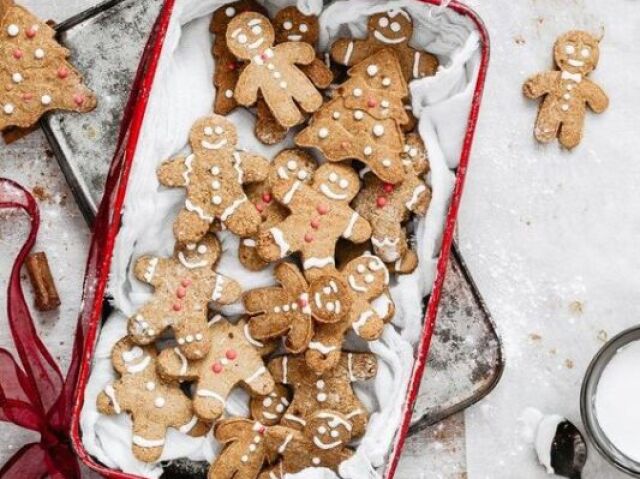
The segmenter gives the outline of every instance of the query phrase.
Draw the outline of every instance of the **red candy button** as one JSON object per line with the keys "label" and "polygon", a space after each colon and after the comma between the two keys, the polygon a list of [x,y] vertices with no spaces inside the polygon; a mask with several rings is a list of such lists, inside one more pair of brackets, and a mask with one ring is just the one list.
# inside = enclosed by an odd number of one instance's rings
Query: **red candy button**
{"label": "red candy button", "polygon": [[387,199],[384,197],[378,197],[376,201],[378,207],[382,208],[383,207],[387,204]]}
{"label": "red candy button", "polygon": [[222,372],[223,370],[223,365],[217,362],[213,364],[212,369],[214,373],[218,374]]}
{"label": "red candy button", "polygon": [[14,58],[19,60],[20,59],[23,57],[23,53],[22,50],[18,49],[15,49],[13,52],[13,56]]}
{"label": "red candy button", "polygon": [[369,98],[367,102],[367,106],[370,108],[373,108],[377,106],[377,101],[373,98]]}
{"label": "red candy button", "polygon": [[182,307],[180,304],[176,303],[173,306],[173,310],[175,311],[179,311],[183,308]]}
{"label": "red candy button", "polygon": [[318,229],[320,225],[320,220],[316,218],[313,218],[310,223],[311,227],[315,229]]}
{"label": "red candy button", "polygon": [[389,183],[384,183],[383,188],[383,190],[387,193],[391,193],[394,189],[394,185]]}
{"label": "red candy button", "polygon": [[32,27],[30,27],[30,28],[26,30],[26,36],[29,38],[33,38],[36,36],[37,30],[36,28]]}
{"label": "red candy button", "polygon": [[306,300],[303,298],[299,298],[297,302],[300,308],[305,308],[308,304],[307,300]]}
{"label": "red candy button", "polygon": [[73,97],[74,102],[79,106],[80,106],[84,103],[85,99],[84,95],[80,94],[75,94]]}
{"label": "red candy button", "polygon": [[183,298],[186,296],[186,288],[182,287],[179,287],[177,291],[177,297],[182,299]]}
{"label": "red candy button", "polygon": [[226,358],[230,360],[235,360],[237,357],[237,353],[235,350],[231,349],[230,349],[226,351]]}
{"label": "red candy button", "polygon": [[327,205],[321,204],[317,206],[317,210],[320,215],[324,215],[328,213],[329,209]]}
{"label": "red candy button", "polygon": [[64,79],[68,77],[69,73],[69,70],[65,67],[60,67],[57,72],[57,74],[60,79]]}
{"label": "red candy button", "polygon": [[263,212],[265,207],[263,203],[260,202],[255,205],[255,206],[258,212]]}
{"label": "red candy button", "polygon": [[31,93],[24,93],[22,96],[23,100],[25,101],[29,101],[33,99],[33,94]]}
{"label": "red candy button", "polygon": [[187,287],[191,285],[191,280],[187,278],[183,278],[181,282],[182,286]]}
{"label": "red candy button", "polygon": [[310,233],[306,233],[304,237],[305,242],[309,243],[313,242],[314,238]]}
{"label": "red candy button", "polygon": [[262,198],[265,203],[270,203],[272,200],[271,194],[266,192],[264,194],[263,192]]}

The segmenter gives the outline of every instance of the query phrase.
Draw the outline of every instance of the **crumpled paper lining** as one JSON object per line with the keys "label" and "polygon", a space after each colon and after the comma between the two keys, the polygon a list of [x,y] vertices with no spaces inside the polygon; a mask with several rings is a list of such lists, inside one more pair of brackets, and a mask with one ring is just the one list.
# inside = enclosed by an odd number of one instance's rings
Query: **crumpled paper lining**
{"label": "crumpled paper lining", "polygon": [[[414,348],[421,334],[423,314],[421,300],[431,291],[443,227],[455,179],[454,172],[460,153],[480,61],[479,36],[470,21],[450,10],[441,10],[414,0],[375,2],[368,0],[349,0],[331,3],[323,10],[320,0],[298,0],[297,5],[303,12],[320,14],[321,46],[326,48],[336,36],[351,33],[355,38],[364,36],[367,17],[374,12],[399,7],[407,9],[414,19],[413,44],[438,54],[442,66],[436,76],[411,82],[412,106],[419,119],[419,132],[428,146],[431,170],[427,178],[434,192],[427,217],[415,220],[416,246],[421,265],[414,273],[397,277],[390,288],[397,310],[392,327],[387,327],[379,340],[368,344],[348,337],[348,346],[372,351],[379,360],[379,373],[373,382],[355,385],[356,392],[372,412],[366,434],[359,440],[355,456],[341,465],[340,476],[346,479],[377,477],[385,463],[401,418],[405,395],[413,364]],[[210,113],[215,93],[211,81],[214,64],[210,53],[211,37],[208,29],[211,12],[229,1],[217,0],[178,0],[175,5],[149,101],[128,186],[122,225],[115,247],[109,282],[114,310],[102,328],[95,353],[81,417],[83,440],[86,451],[108,467],[150,478],[158,478],[163,471],[159,463],[147,464],[135,459],[131,452],[131,421],[127,415],[105,416],[96,411],[96,397],[107,384],[116,379],[110,360],[110,352],[116,341],[126,334],[126,318],[150,298],[151,289],[133,278],[131,267],[133,260],[142,254],[171,255],[174,243],[172,222],[184,202],[184,190],[161,188],[154,172],[161,162],[187,149],[188,132],[195,120]],[[274,282],[271,269],[256,273],[245,270],[237,259],[238,240],[227,231],[219,234],[224,250],[217,270],[236,279],[247,289],[270,285]],[[169,429],[162,461],[183,457],[212,461],[220,449],[210,434],[203,438],[193,438]],[[254,117],[250,111],[238,109],[229,116],[238,129],[239,147],[271,158],[282,149],[292,146],[292,134],[280,145],[268,147],[258,142],[253,135]],[[226,410],[227,415],[248,415],[246,393],[238,389],[229,399]],[[333,479],[337,477],[332,471],[320,468],[310,468],[289,477],[299,479]],[[265,0],[264,4],[271,14],[295,1]],[[222,310],[227,315],[242,314],[242,304],[236,304]]]}

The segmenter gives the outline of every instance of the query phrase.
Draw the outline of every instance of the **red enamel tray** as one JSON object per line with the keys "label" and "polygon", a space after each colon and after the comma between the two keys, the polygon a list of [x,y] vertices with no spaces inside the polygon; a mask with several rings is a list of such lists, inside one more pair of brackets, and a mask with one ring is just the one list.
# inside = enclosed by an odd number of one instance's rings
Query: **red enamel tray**
{"label": "red enamel tray", "polygon": [[[105,477],[121,479],[143,479],[138,476],[107,468],[94,460],[87,452],[82,443],[80,427],[80,414],[84,401],[84,391],[88,380],[100,325],[103,317],[104,298],[116,236],[119,230],[128,180],[157,67],[174,5],[176,0],[166,0],[147,43],[124,115],[116,151],[107,178],[104,195],[95,220],[84,285],[83,306],[81,316],[86,340],[83,352],[84,359],[80,367],[78,384],[74,401],[71,432],[73,446],[79,457],[85,464]],[[414,404],[425,368],[448,260],[452,244],[458,211],[466,175],[485,82],[489,58],[489,36],[484,24],[475,12],[466,6],[452,0],[446,7],[471,19],[479,34],[481,41],[481,62],[456,175],[456,182],[446,219],[436,276],[425,314],[423,334],[416,352],[414,366],[403,410],[403,417],[386,468],[384,479],[390,479],[394,477],[410,424]],[[441,0],[420,0],[433,5],[440,5]]]}

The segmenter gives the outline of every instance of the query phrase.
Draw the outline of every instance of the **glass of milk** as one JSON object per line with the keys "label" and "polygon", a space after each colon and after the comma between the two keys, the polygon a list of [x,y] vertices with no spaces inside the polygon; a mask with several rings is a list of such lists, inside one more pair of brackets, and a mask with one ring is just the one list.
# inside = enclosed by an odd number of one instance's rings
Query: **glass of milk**
{"label": "glass of milk", "polygon": [[598,451],[617,468],[635,477],[640,477],[640,325],[622,332],[607,342],[595,356],[586,372],[581,391],[581,415],[588,436]]}

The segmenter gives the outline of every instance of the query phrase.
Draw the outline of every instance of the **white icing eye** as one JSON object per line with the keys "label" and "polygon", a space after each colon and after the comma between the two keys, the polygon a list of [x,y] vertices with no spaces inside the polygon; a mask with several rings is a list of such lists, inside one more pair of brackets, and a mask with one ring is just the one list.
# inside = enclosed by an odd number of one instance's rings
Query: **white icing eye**
{"label": "white icing eye", "polygon": [[584,58],[588,58],[590,55],[590,50],[587,48],[583,48],[581,51],[581,56]]}
{"label": "white icing eye", "polygon": [[197,247],[197,251],[199,254],[203,254],[207,252],[208,248],[206,247],[207,246],[202,244]]}
{"label": "white icing eye", "polygon": [[293,171],[297,169],[297,162],[293,160],[289,160],[287,163],[287,168],[291,171]]}
{"label": "white icing eye", "polygon": [[379,19],[378,24],[381,28],[385,28],[389,26],[389,20],[388,18],[384,16]]}
{"label": "white icing eye", "polygon": [[263,406],[267,408],[271,406],[273,402],[274,401],[270,398],[265,398],[263,401]]}
{"label": "white icing eye", "polygon": [[227,17],[233,17],[236,13],[236,12],[235,8],[231,7],[227,7],[229,8],[226,8],[225,13]]}
{"label": "white icing eye", "polygon": [[380,268],[379,264],[374,261],[370,261],[368,265],[368,268],[373,271],[379,270]]}
{"label": "white icing eye", "polygon": [[259,35],[261,34],[263,30],[261,29],[263,28],[258,25],[256,25],[252,27],[251,30],[254,35]]}
{"label": "white icing eye", "polygon": [[320,426],[317,430],[319,434],[323,435],[323,433],[324,435],[327,431],[326,427],[322,426]]}
{"label": "white icing eye", "polygon": [[291,30],[293,28],[293,24],[292,22],[287,20],[283,24],[284,29],[287,30]]}
{"label": "white icing eye", "polygon": [[333,183],[336,183],[338,180],[338,175],[334,172],[332,172],[329,176],[329,181]]}
{"label": "white icing eye", "polygon": [[213,133],[213,129],[210,127],[205,127],[204,130],[204,134],[207,136],[211,136]]}
{"label": "white icing eye", "polygon": [[364,265],[360,264],[359,264],[356,269],[357,269],[357,272],[362,274],[363,273],[367,270],[366,269]]}
{"label": "white icing eye", "polygon": [[336,430],[332,430],[330,434],[332,438],[336,438],[339,437],[339,432]]}
{"label": "white icing eye", "polygon": [[278,404],[275,409],[278,413],[282,413],[284,410],[284,406],[282,404]]}
{"label": "white icing eye", "polygon": [[347,179],[341,179],[339,183],[339,185],[342,189],[346,189],[349,185],[349,183]]}
{"label": "white icing eye", "polygon": [[573,45],[569,44],[568,43],[565,47],[565,53],[569,55],[571,55],[575,53],[575,48]]}
{"label": "white icing eye", "polygon": [[397,33],[398,32],[401,30],[401,25],[397,22],[393,22],[390,26],[390,27],[392,31]]}
{"label": "white icing eye", "polygon": [[214,132],[218,135],[220,135],[224,133],[224,128],[220,126],[216,126],[214,130]]}
{"label": "white icing eye", "polygon": [[305,33],[308,31],[308,26],[304,23],[299,26],[299,28],[300,32]]}
{"label": "white icing eye", "polygon": [[246,35],[244,34],[239,34],[237,38],[237,41],[241,44],[245,44],[248,40]]}

